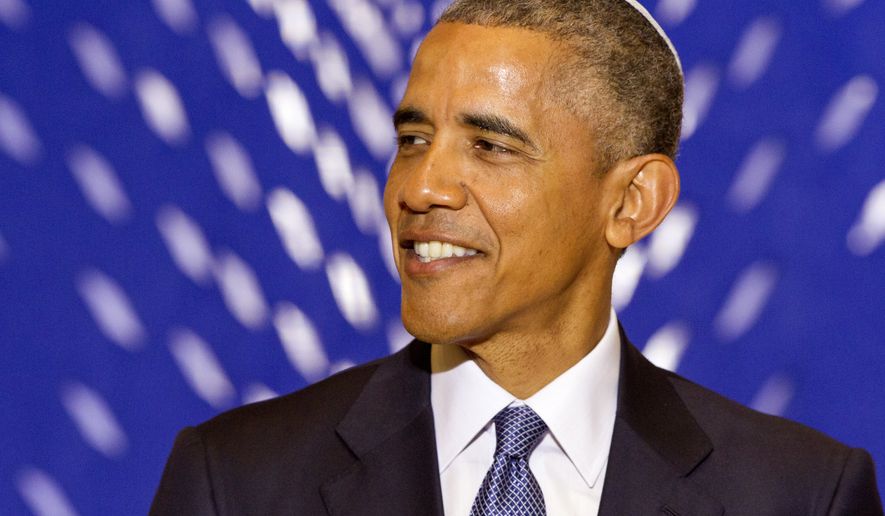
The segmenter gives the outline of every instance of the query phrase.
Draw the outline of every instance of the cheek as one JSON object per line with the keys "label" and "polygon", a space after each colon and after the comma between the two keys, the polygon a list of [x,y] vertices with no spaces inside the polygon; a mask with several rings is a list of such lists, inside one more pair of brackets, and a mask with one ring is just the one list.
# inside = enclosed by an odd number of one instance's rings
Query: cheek
{"label": "cheek", "polygon": [[528,181],[521,177],[515,177],[498,173],[497,175],[484,175],[480,178],[474,178],[470,188],[481,210],[487,218],[490,224],[499,235],[520,232],[520,228],[526,224],[526,218],[530,219],[538,216],[543,200],[540,189],[542,185],[532,181]]}
{"label": "cheek", "polygon": [[591,180],[579,179],[568,181],[561,177],[554,177],[554,171],[545,170],[548,181],[517,185],[508,185],[507,195],[501,197],[490,211],[490,216],[502,241],[502,247],[520,253],[520,259],[533,260],[558,260],[560,256],[570,255],[574,253],[585,254],[582,250],[594,245],[602,231],[602,218],[600,212],[598,189]]}
{"label": "cheek", "polygon": [[[544,186],[535,184],[505,184],[496,184],[497,194],[492,201],[487,201],[484,207],[487,218],[500,243],[500,259],[507,265],[500,271],[509,274],[517,273],[521,275],[528,270],[536,270],[540,264],[554,260],[558,251],[557,241],[563,229],[556,216],[559,212],[555,200],[543,190]],[[520,290],[533,283],[530,277],[515,281],[513,286]]]}
{"label": "cheek", "polygon": [[529,214],[535,210],[539,200],[538,193],[532,185],[527,185],[522,183],[514,184],[503,184],[503,193],[505,193],[500,200],[498,207],[500,211],[507,213]]}

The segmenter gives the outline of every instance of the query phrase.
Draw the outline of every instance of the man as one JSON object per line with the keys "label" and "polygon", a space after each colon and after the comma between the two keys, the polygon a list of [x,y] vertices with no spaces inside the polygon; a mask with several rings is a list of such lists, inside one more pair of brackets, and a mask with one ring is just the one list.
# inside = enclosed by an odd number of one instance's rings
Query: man
{"label": "man", "polygon": [[683,80],[675,52],[647,12],[628,0],[547,1],[463,0],[453,3],[422,44],[395,120],[400,147],[385,189],[385,207],[403,287],[402,312],[405,327],[418,339],[397,355],[345,372],[289,396],[237,409],[179,434],[151,511],[155,514],[487,514],[882,515],[870,456],[794,423],[753,412],[648,363],[628,341],[610,307],[612,273],[623,250],[655,229],[677,201],[680,177],[673,162],[679,137]]}

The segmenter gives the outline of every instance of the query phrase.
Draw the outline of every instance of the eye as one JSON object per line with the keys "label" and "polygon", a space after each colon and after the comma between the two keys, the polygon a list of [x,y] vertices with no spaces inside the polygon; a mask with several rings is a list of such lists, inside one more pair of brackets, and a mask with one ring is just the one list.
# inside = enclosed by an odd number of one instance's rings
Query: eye
{"label": "eye", "polygon": [[397,146],[400,148],[412,146],[417,145],[425,145],[429,143],[426,139],[416,135],[399,135],[396,140]]}
{"label": "eye", "polygon": [[487,152],[497,154],[509,154],[513,152],[510,149],[483,139],[478,139],[474,144],[474,148]]}

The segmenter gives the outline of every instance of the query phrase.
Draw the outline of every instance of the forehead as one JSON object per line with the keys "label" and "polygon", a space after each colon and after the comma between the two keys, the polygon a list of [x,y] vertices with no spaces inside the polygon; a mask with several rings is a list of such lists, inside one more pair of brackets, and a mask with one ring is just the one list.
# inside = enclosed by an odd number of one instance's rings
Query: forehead
{"label": "forehead", "polygon": [[439,23],[428,35],[422,44],[414,62],[403,104],[419,105],[432,100],[437,105],[444,103],[452,109],[455,102],[459,108],[488,109],[494,107],[498,110],[512,111],[529,111],[532,105],[547,100],[546,92],[550,89],[551,63],[557,50],[554,42],[544,34],[524,29],[504,27],[487,27],[457,23]]}
{"label": "forehead", "polygon": [[553,40],[543,33],[515,27],[490,27],[459,23],[439,23],[430,31],[420,47],[416,60],[416,71],[425,72],[437,67],[461,63],[476,66],[494,66],[502,64],[517,65],[526,72],[540,71],[546,68],[555,49]]}

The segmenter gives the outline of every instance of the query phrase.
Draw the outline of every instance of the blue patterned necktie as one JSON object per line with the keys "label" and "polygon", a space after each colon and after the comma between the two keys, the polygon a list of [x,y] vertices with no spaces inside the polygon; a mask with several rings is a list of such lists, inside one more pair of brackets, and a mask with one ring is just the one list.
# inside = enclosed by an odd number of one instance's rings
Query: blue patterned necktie
{"label": "blue patterned necktie", "polygon": [[538,444],[547,430],[547,425],[529,406],[507,407],[494,417],[497,442],[493,463],[484,479],[469,516],[505,516],[521,515],[544,516],[546,512],[545,503],[540,487],[528,466],[529,455]]}

